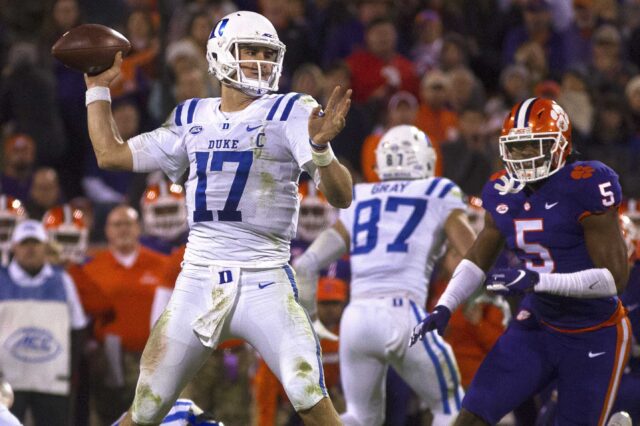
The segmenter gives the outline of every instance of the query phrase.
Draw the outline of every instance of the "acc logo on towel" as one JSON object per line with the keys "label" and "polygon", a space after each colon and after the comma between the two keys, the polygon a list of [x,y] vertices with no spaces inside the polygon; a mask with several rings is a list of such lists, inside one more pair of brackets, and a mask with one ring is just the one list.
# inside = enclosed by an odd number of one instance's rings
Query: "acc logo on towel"
{"label": "acc logo on towel", "polygon": [[219,271],[219,284],[224,284],[232,281],[233,280],[232,273],[230,270]]}
{"label": "acc logo on towel", "polygon": [[24,362],[31,363],[40,363],[49,361],[56,357],[62,350],[62,346],[48,330],[34,327],[26,327],[17,330],[10,335],[3,346],[16,358]]}

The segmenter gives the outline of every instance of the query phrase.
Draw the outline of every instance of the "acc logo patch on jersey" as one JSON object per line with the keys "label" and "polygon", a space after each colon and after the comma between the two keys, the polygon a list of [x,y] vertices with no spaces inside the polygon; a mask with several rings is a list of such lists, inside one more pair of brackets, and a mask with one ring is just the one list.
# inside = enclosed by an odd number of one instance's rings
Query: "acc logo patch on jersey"
{"label": "acc logo patch on jersey", "polygon": [[571,175],[572,179],[577,180],[582,179],[586,179],[590,178],[593,174],[594,173],[594,169],[592,167],[588,166],[577,166],[572,170]]}
{"label": "acc logo patch on jersey", "polygon": [[531,317],[531,313],[528,310],[524,310],[524,309],[519,312],[518,313],[516,319],[519,321],[523,321]]}
{"label": "acc logo patch on jersey", "polygon": [[24,362],[31,363],[39,363],[46,362],[56,357],[62,350],[62,346],[48,330],[35,327],[26,327],[17,330],[10,335],[4,343],[4,347],[16,358]]}
{"label": "acc logo patch on jersey", "polygon": [[203,130],[202,126],[194,126],[190,128],[189,131],[190,134],[198,134],[202,132]]}
{"label": "acc logo patch on jersey", "polygon": [[506,204],[499,204],[496,208],[496,212],[498,212],[500,214],[504,214],[508,212],[509,208]]}

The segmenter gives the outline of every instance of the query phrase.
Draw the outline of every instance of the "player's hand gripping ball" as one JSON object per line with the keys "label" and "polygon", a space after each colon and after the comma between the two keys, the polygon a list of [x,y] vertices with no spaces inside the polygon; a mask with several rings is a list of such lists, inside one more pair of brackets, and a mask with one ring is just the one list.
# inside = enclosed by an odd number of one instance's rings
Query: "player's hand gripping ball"
{"label": "player's hand gripping ball", "polygon": [[108,27],[97,24],[84,24],[67,31],[52,47],[52,55],[66,66],[77,71],[91,75],[96,75],[110,68],[113,64],[116,53],[121,52],[125,55],[131,50],[130,42],[120,33]]}

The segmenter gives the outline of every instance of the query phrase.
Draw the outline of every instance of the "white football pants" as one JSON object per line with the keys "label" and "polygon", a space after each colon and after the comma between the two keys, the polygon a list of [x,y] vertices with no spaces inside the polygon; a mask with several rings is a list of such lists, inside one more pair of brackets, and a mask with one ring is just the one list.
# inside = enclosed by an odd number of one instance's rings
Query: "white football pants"
{"label": "white football pants", "polygon": [[375,426],[383,424],[385,417],[385,386],[387,369],[390,364],[420,398],[424,406],[429,408],[434,415],[434,425],[447,425],[452,423],[460,409],[463,394],[457,365],[451,347],[435,332],[428,333],[424,340],[409,348],[408,343],[412,330],[425,316],[424,310],[405,297],[382,297],[352,300],[345,310],[340,324],[340,364],[341,378],[348,410],[340,417],[346,426]]}
{"label": "white football pants", "polygon": [[[280,268],[264,269],[241,269],[235,301],[224,323],[220,341],[233,337],[244,339],[256,349],[282,384],[295,409],[299,411],[311,408],[327,395],[321,361],[321,349],[306,312],[297,302],[297,290],[292,269],[288,265]],[[212,281],[217,279],[209,269],[186,264],[178,277],[174,291],[165,310],[154,326],[142,356],[140,376],[138,380],[133,406],[133,420],[139,423],[159,423],[170,409],[185,385],[196,373],[213,350],[202,344],[192,329],[192,321],[208,311],[206,299],[212,297]]]}

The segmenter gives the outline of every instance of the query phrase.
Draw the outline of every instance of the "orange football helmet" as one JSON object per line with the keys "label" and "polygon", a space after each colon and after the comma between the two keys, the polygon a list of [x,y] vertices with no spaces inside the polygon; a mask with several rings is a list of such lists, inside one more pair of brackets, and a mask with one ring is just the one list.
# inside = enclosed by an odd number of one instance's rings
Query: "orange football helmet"
{"label": "orange football helmet", "polygon": [[537,98],[530,98],[515,105],[504,121],[499,143],[501,158],[509,175],[513,180],[524,183],[537,181],[547,178],[562,168],[571,152],[571,124],[568,116],[561,106],[552,100]]}
{"label": "orange football helmet", "polygon": [[43,224],[51,241],[58,243],[61,248],[60,258],[64,262],[82,263],[85,259],[88,248],[89,231],[86,225],[83,211],[76,209],[67,204],[50,208],[43,217]]}
{"label": "orange football helmet", "polygon": [[186,202],[183,186],[162,179],[160,182],[149,185],[143,194],[141,201],[141,207],[144,229],[146,234],[168,240],[172,240],[178,237],[188,229]]}
{"label": "orange football helmet", "polygon": [[308,181],[300,184],[299,189],[299,194],[301,198],[297,230],[297,238],[306,241],[312,241],[324,230],[331,226],[335,218],[335,210],[326,200],[322,193],[316,189],[313,181]]}

